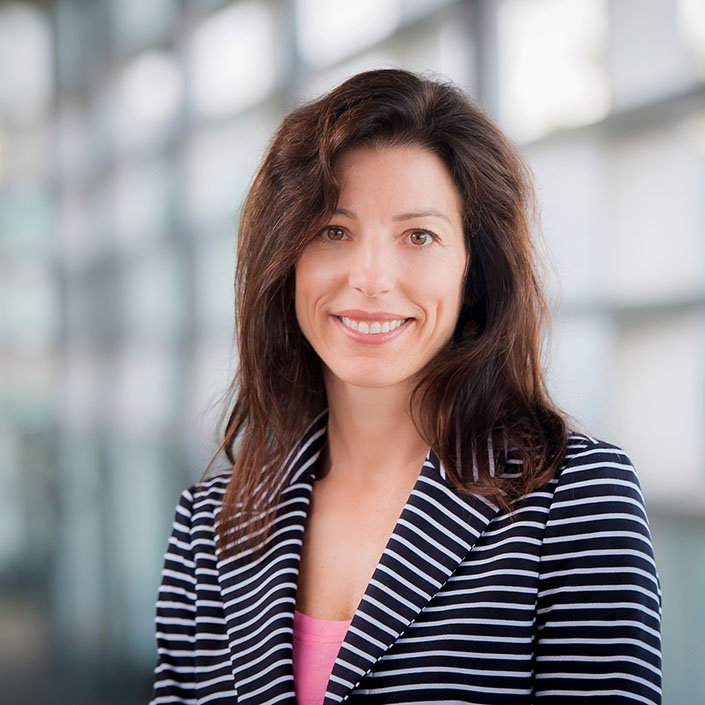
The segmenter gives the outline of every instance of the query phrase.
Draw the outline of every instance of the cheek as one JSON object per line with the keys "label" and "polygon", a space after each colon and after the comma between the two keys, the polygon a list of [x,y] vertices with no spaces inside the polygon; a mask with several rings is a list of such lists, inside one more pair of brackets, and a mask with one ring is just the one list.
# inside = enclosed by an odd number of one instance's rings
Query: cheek
{"label": "cheek", "polygon": [[299,325],[305,333],[306,331],[306,302],[308,298],[307,289],[307,279],[299,263],[296,268],[295,279],[295,312]]}
{"label": "cheek", "polygon": [[465,281],[464,268],[448,274],[443,289],[438,291],[438,298],[440,313],[442,320],[442,325],[446,334],[450,336],[456,328],[462,307],[464,296]]}
{"label": "cheek", "polygon": [[315,314],[316,303],[324,296],[329,288],[326,282],[326,269],[316,258],[305,252],[297,264],[295,271],[295,310],[300,327],[306,332],[307,322],[311,320]]}
{"label": "cheek", "polygon": [[457,262],[447,263],[435,271],[433,277],[425,288],[427,297],[434,302],[445,315],[457,314],[459,310],[464,297],[465,271],[464,267],[459,267]]}

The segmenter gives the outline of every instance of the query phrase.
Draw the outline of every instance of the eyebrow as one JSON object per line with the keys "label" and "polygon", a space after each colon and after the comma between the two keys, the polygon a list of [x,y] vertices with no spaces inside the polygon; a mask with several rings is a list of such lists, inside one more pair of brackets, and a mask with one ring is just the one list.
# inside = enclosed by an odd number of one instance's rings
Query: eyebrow
{"label": "eyebrow", "polygon": [[[450,218],[442,212],[434,209],[430,209],[426,210],[404,213],[393,216],[393,220],[398,222],[402,221],[431,216],[443,219],[450,223]],[[343,208],[336,208],[334,214],[339,215],[343,215],[353,220],[357,220],[357,216],[353,212]]]}

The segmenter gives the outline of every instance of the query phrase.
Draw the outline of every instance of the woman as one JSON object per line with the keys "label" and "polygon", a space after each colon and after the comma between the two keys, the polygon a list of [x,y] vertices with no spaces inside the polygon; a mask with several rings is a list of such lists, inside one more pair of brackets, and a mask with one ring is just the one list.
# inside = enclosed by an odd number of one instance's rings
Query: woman
{"label": "woman", "polygon": [[660,592],[641,492],[631,464],[620,448],[569,431],[546,393],[538,359],[544,307],[530,239],[531,185],[523,162],[497,127],[460,90],[397,69],[360,73],[320,99],[291,111],[275,136],[244,205],[239,234],[237,300],[240,368],[233,385],[234,402],[222,446],[232,467],[184,491],[177,509],[157,606],[158,657],[152,703],[161,703],[406,703],[660,702]]}

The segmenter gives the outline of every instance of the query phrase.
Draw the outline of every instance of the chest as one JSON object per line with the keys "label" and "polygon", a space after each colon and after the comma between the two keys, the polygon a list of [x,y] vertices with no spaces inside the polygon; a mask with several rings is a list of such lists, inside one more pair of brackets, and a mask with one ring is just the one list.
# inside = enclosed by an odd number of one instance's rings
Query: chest
{"label": "chest", "polygon": [[407,490],[393,494],[344,497],[323,491],[313,495],[305,528],[298,579],[296,605],[298,610],[314,618],[334,620],[346,620],[352,617],[367,587],[406,501],[408,494]]}

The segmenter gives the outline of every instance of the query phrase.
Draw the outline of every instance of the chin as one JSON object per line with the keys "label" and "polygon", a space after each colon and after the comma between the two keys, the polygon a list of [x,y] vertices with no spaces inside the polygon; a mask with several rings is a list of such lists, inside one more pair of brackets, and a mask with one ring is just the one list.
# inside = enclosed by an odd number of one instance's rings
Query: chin
{"label": "chin", "polygon": [[367,364],[345,369],[336,369],[326,368],[330,380],[340,384],[369,389],[380,389],[396,387],[402,384],[411,384],[411,375],[401,373],[397,365],[396,369],[390,369],[387,365],[382,366],[373,364]]}

